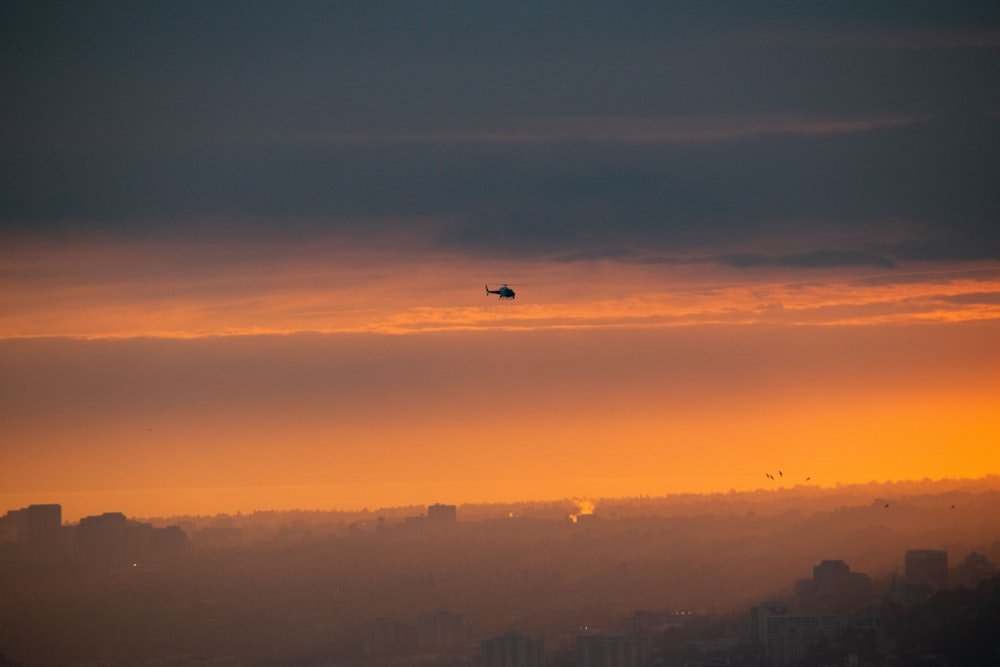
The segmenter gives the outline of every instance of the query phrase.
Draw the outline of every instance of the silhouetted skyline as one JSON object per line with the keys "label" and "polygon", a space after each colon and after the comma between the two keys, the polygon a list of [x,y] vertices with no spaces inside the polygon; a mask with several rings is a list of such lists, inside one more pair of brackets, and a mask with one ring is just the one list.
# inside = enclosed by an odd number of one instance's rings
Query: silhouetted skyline
{"label": "silhouetted skyline", "polygon": [[[0,617],[0,655],[25,667],[87,663],[265,666],[291,663],[349,665],[445,664],[487,667],[515,658],[533,666],[644,665],[653,660],[785,665],[825,651],[825,665],[874,660],[890,665],[904,664],[912,652],[945,662],[958,651],[991,650],[997,611],[989,606],[1000,560],[997,491],[985,482],[924,483],[679,497],[453,507],[437,503],[375,512],[265,512],[236,516],[163,518],[148,523],[111,511],[60,525],[58,505],[30,506],[0,518]],[[942,629],[912,636],[909,624],[926,623],[928,617],[961,619],[962,641]],[[893,492],[893,512],[885,512],[873,489]]]}

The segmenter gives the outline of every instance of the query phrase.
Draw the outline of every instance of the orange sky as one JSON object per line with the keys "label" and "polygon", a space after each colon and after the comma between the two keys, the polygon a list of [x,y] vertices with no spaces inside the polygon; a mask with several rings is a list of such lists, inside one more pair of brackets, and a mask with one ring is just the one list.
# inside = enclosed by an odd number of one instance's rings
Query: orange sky
{"label": "orange sky", "polygon": [[[658,327],[703,324],[874,324],[990,320],[1000,317],[1000,271],[995,262],[970,262],[959,265],[921,265],[879,272],[869,267],[807,270],[707,268],[694,256],[669,264],[594,262],[485,262],[441,254],[412,256],[402,249],[360,250],[353,245],[331,243],[314,246],[289,244],[275,247],[225,244],[67,244],[52,246],[11,243],[0,254],[4,272],[0,302],[0,338],[46,337],[121,338],[144,336],[183,338],[219,335],[287,334],[300,332],[397,334],[430,331],[612,327]],[[472,288],[492,280],[494,286],[516,273],[521,299],[500,305]]]}
{"label": "orange sky", "polygon": [[[0,511],[35,502],[62,502],[66,519],[113,509],[140,516],[301,508],[318,509],[722,491],[769,487],[765,472],[785,471],[780,484],[833,484],[879,480],[978,476],[1000,472],[1000,268],[994,263],[902,267],[884,275],[871,270],[707,269],[694,258],[673,264],[472,262],[443,256],[412,258],[403,249],[338,253],[337,245],[270,247],[96,244],[44,247],[23,245],[0,252],[0,358],[1,370]],[[501,280],[513,282],[518,298],[505,303],[483,293],[482,284]]]}
{"label": "orange sky", "polygon": [[[53,12],[43,3],[0,3],[0,78],[13,93],[0,110],[0,509],[61,501],[67,518],[115,509],[134,516],[289,507],[324,508],[759,488],[776,468],[818,484],[997,473],[1000,297],[999,155],[1000,127],[1000,24],[995,10],[899,5],[886,9],[873,29],[869,8],[771,3],[749,12],[708,12],[699,4],[658,3],[633,13],[608,4],[575,5],[572,22],[551,11],[480,3],[263,6],[224,22],[217,4],[134,3],[128,11],[98,14],[70,3]],[[506,281],[518,292],[510,303],[482,291]]]}

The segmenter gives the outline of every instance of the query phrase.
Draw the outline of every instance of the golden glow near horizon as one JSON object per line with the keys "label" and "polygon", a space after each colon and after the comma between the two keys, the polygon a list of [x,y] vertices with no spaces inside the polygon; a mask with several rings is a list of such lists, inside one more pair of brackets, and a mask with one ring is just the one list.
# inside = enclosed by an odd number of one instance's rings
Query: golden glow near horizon
{"label": "golden glow near horizon", "polygon": [[[1000,268],[994,263],[870,270],[727,269],[703,263],[526,262],[514,266],[441,257],[417,261],[404,253],[340,253],[294,248],[108,246],[0,250],[0,361],[3,371],[0,511],[33,502],[62,502],[66,518],[113,509],[139,516],[303,508],[353,508],[429,503],[601,497],[771,488],[765,473],[784,470],[780,485],[848,483],[930,477],[976,477],[1000,471]],[[483,293],[483,281],[515,284],[518,299],[504,302]]]}

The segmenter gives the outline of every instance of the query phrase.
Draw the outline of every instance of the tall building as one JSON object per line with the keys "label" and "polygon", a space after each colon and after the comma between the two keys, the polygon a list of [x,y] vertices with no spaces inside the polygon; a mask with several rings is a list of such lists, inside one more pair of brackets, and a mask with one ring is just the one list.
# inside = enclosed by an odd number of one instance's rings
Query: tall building
{"label": "tall building", "polygon": [[184,552],[190,545],[186,532],[180,526],[172,525],[161,528],[154,528],[149,532],[148,541],[148,555],[154,559],[170,558]]}
{"label": "tall building", "polygon": [[62,553],[62,529],[61,506],[57,504],[34,504],[21,509],[8,511],[5,516],[0,517],[0,542],[22,545],[18,547],[37,559],[48,560]]}
{"label": "tall building", "polygon": [[482,641],[480,645],[479,667],[544,667],[544,656],[543,641],[525,637],[517,633],[508,633],[496,638]]}
{"label": "tall building", "polygon": [[958,565],[952,573],[951,584],[958,587],[975,588],[978,584],[995,575],[998,571],[997,566],[990,561],[986,556],[975,552],[971,552],[965,556],[964,562]]}
{"label": "tall building", "polygon": [[427,518],[429,522],[435,525],[450,525],[457,523],[457,506],[453,505],[437,504],[428,506]]}
{"label": "tall building", "polygon": [[111,568],[124,566],[128,563],[127,520],[124,514],[117,512],[110,512],[103,515],[83,517],[76,528],[76,552],[78,560],[83,564],[92,567]]}
{"label": "tall building", "polygon": [[390,655],[401,651],[406,645],[406,630],[403,624],[395,618],[380,617],[367,622],[365,628],[363,642],[364,655],[369,657]]}
{"label": "tall building", "polygon": [[577,640],[576,667],[644,667],[650,659],[650,640],[648,636],[579,636]]}
{"label": "tall building", "polygon": [[417,639],[418,647],[422,649],[431,649],[438,650],[455,648],[461,643],[464,637],[464,628],[463,617],[459,614],[444,609],[440,609],[433,612],[422,614],[417,618]]}
{"label": "tall building", "polygon": [[621,629],[623,634],[631,636],[651,635],[662,627],[663,623],[662,616],[653,612],[643,611],[636,611],[621,620]]}
{"label": "tall building", "polygon": [[948,563],[947,552],[942,550],[913,549],[907,551],[905,557],[905,571],[907,581],[912,583],[929,584],[934,591],[946,589],[948,584]]}
{"label": "tall building", "polygon": [[57,504],[38,504],[27,507],[27,523],[28,541],[33,544],[55,547],[59,541],[62,521],[61,514],[61,505]]}
{"label": "tall building", "polygon": [[800,661],[812,650],[823,645],[832,645],[836,641],[839,625],[835,616],[816,614],[791,614],[783,616],[775,616],[770,619],[767,633],[766,656],[774,665],[790,665]]}
{"label": "tall building", "polygon": [[833,644],[837,639],[839,628],[839,621],[835,615],[816,613],[791,613],[784,607],[778,604],[772,603],[751,608],[751,616],[754,644],[763,649],[768,660],[772,665],[790,665],[801,660],[813,649],[820,646]]}
{"label": "tall building", "polygon": [[845,613],[872,600],[872,583],[870,577],[864,573],[851,572],[849,567],[843,560],[824,560],[819,564],[813,567],[813,579],[800,579],[795,582],[795,590],[799,609],[803,610]]}
{"label": "tall building", "polygon": [[762,649],[766,648],[767,642],[768,619],[772,616],[777,615],[787,615],[789,611],[788,607],[780,601],[772,600],[755,606],[750,608],[751,644],[758,648]]}
{"label": "tall building", "polygon": [[55,546],[58,542],[61,528],[61,504],[34,504],[22,509],[8,511],[4,517],[0,519],[0,541],[22,544],[49,545]]}

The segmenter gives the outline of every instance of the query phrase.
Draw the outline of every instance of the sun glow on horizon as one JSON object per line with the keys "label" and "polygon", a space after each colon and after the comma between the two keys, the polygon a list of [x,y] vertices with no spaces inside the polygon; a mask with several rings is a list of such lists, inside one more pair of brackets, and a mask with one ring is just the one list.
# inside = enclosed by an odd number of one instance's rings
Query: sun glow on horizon
{"label": "sun glow on horizon", "polygon": [[[567,486],[539,484],[537,479],[527,493],[509,493],[510,489],[521,488],[516,480],[495,480],[471,494],[472,485],[457,484],[428,487],[415,484],[392,490],[385,484],[345,491],[342,485],[160,488],[0,493],[0,513],[34,504],[61,504],[64,523],[76,523],[83,517],[117,510],[135,519],[251,514],[259,512],[372,512],[397,508],[422,507],[439,502],[460,505],[492,505],[565,503],[576,508],[566,516],[574,524],[580,517],[597,513],[597,505],[590,500],[582,508],[580,496],[566,491]],[[576,480],[569,486],[597,491],[593,497],[599,502],[638,499],[675,498],[680,501],[740,494],[774,493],[779,498],[788,493],[822,494],[869,485],[907,486],[917,483],[957,484],[1000,480],[1000,473],[996,472],[967,476],[869,478],[817,481],[786,471],[785,476],[770,482],[761,475],[762,482],[705,490],[681,486],[671,487],[652,480],[626,486],[599,480]]]}
{"label": "sun glow on horizon", "polygon": [[[244,248],[195,251],[177,246],[129,254],[102,247],[81,257],[70,250],[10,259],[0,278],[0,362],[5,373],[0,415],[4,436],[0,467],[6,497],[49,499],[67,494],[96,509],[100,497],[138,515],[183,512],[489,501],[720,492],[761,488],[779,467],[794,481],[828,484],[925,477],[973,477],[1000,471],[1000,354],[1000,266],[987,262],[881,271],[853,269],[728,269],[697,262],[671,265],[602,261],[520,263],[515,270],[451,257],[420,258],[352,253],[331,257],[301,249],[263,259]],[[498,277],[517,287],[517,299],[500,301],[481,286]]]}

